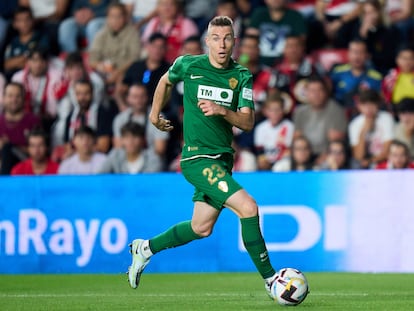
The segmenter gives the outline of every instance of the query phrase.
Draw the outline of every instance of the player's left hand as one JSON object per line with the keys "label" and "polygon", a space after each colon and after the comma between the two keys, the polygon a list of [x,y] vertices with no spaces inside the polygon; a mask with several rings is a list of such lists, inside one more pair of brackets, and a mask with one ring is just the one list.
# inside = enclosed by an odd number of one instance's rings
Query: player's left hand
{"label": "player's left hand", "polygon": [[225,108],[221,107],[223,106],[218,105],[212,101],[203,99],[198,101],[198,106],[204,114],[206,116],[223,115],[221,116],[225,115]]}

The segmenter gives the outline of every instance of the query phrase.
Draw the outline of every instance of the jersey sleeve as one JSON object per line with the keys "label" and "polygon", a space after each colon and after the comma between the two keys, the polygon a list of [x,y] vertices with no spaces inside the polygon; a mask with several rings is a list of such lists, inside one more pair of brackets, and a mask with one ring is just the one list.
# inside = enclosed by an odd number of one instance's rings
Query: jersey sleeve
{"label": "jersey sleeve", "polygon": [[253,94],[252,85],[252,78],[251,74],[247,74],[246,79],[243,79],[244,83],[242,83],[239,95],[238,108],[246,107],[250,108],[254,110]]}
{"label": "jersey sleeve", "polygon": [[179,56],[171,66],[169,69],[168,74],[169,81],[174,84],[184,79],[185,70],[186,66],[185,65],[185,57],[183,56]]}

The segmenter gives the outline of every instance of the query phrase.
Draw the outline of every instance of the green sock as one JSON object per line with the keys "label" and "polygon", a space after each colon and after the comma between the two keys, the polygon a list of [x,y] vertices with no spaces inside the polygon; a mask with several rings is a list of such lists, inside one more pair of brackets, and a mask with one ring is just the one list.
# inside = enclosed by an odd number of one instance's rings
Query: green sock
{"label": "green sock", "polygon": [[202,237],[196,234],[193,230],[191,226],[191,221],[185,221],[175,225],[164,232],[150,239],[149,243],[151,251],[154,254],[168,248],[172,248],[186,244],[194,240],[202,238]]}
{"label": "green sock", "polygon": [[255,217],[243,218],[240,219],[242,230],[242,236],[244,245],[257,269],[261,275],[264,279],[268,278],[274,275],[275,271],[272,266],[268,254],[263,237],[260,230],[259,221],[259,216],[253,216]]}

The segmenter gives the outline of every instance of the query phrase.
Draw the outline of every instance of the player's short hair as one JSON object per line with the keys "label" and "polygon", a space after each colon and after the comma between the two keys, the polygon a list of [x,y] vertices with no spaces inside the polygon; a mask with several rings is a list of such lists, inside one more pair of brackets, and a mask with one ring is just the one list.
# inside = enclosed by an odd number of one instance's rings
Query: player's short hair
{"label": "player's short hair", "polygon": [[231,18],[227,16],[216,16],[209,22],[208,27],[208,32],[209,32],[211,27],[215,26],[220,27],[231,27],[233,34],[234,34],[233,26],[233,22]]}
{"label": "player's short hair", "polygon": [[145,137],[145,128],[141,125],[136,122],[132,121],[129,121],[121,127],[121,135],[122,137],[127,135],[128,134],[132,135],[136,137]]}

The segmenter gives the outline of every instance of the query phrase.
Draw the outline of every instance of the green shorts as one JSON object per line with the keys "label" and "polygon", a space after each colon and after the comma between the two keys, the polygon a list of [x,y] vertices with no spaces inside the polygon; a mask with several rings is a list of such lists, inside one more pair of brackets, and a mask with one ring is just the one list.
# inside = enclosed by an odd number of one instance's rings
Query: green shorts
{"label": "green shorts", "polygon": [[194,202],[199,201],[205,202],[220,211],[222,209],[225,202],[230,196],[243,188],[232,178],[233,156],[230,154],[224,154],[216,159],[202,157],[190,160],[182,161],[181,166],[182,172],[184,176],[195,188],[195,192],[192,199]]}

